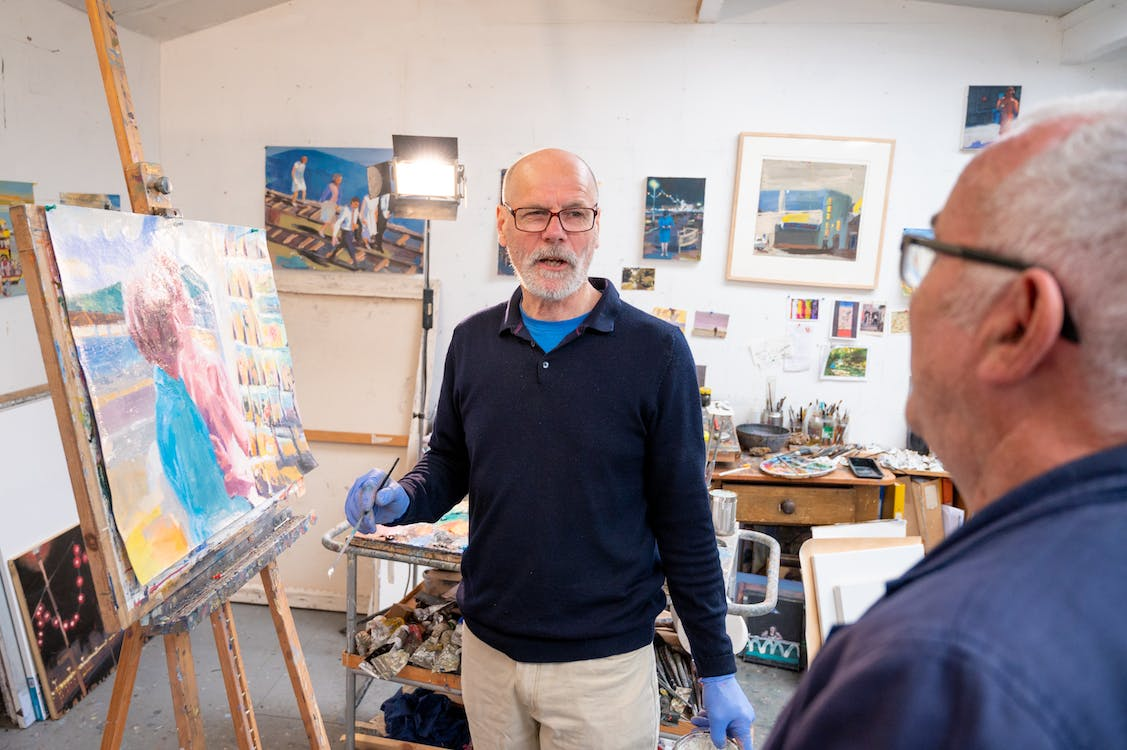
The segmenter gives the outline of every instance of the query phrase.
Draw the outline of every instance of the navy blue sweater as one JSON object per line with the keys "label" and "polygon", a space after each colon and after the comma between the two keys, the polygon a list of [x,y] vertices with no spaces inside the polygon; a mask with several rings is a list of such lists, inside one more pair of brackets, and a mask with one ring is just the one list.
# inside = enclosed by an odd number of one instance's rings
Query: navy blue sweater
{"label": "navy blue sweater", "polygon": [[469,492],[469,542],[462,561],[461,606],[473,634],[519,662],[559,662],[603,657],[641,648],[652,641],[654,618],[664,608],[663,582],[666,578],[702,677],[735,672],[733,652],[724,628],[726,606],[705,482],[703,433],[694,363],[684,336],[677,328],[622,302],[614,286],[604,278],[589,280],[603,296],[581,325],[547,355],[533,342],[520,318],[521,289],[507,302],[471,316],[454,329],[428,454],[400,481],[412,501],[400,524],[435,520]]}

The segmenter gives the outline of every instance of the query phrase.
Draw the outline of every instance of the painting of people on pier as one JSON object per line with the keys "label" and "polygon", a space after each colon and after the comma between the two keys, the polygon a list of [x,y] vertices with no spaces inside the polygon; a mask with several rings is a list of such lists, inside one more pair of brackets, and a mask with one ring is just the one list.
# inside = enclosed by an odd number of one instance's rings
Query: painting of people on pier
{"label": "painting of people on pier", "polygon": [[701,257],[701,248],[705,191],[705,178],[648,177],[646,181],[646,202],[643,255],[645,259],[667,259],[699,261]]}
{"label": "painting of people on pier", "polygon": [[143,586],[228,538],[255,510],[265,508],[288,493],[315,464],[304,434],[296,403],[292,362],[263,230],[66,206],[58,206],[46,212],[67,316],[90,399],[112,502],[112,517],[134,575]]}
{"label": "painting of people on pier", "polygon": [[422,272],[424,221],[393,216],[389,211],[390,182],[386,175],[394,152],[389,148],[267,147],[265,159],[265,221],[268,251],[275,267],[301,270],[385,272],[410,274]]}

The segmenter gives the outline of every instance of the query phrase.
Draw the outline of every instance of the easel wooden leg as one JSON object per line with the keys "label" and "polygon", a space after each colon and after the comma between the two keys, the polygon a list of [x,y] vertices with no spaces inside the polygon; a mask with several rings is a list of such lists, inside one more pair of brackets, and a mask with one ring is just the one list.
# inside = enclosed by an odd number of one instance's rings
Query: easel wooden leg
{"label": "easel wooden leg", "polygon": [[121,746],[129,707],[140,659],[143,642],[140,624],[134,623],[125,632],[119,659],[106,721],[103,731],[101,746],[101,750],[115,750]]}
{"label": "easel wooden leg", "polygon": [[191,649],[190,636],[187,631],[168,634],[164,636],[169,678],[172,695],[172,703],[176,721],[179,747],[183,750],[202,750],[204,746],[204,732],[198,694],[198,689]]}
{"label": "easel wooden leg", "polygon": [[221,608],[212,613],[211,618],[216,645],[239,750],[256,750],[262,747],[252,702],[249,695],[245,671],[230,603],[226,601]]}
{"label": "easel wooden leg", "polygon": [[312,687],[308,670],[300,644],[286,595],[281,585],[276,560],[264,567],[260,574],[291,681],[311,748],[328,750],[330,746],[324,724]]}

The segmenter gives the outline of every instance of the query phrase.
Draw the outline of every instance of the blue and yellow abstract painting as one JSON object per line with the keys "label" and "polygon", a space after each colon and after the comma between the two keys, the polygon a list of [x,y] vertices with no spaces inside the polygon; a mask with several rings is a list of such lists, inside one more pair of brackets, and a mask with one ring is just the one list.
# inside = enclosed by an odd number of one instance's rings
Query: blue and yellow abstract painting
{"label": "blue and yellow abstract painting", "polygon": [[92,406],[112,503],[112,518],[139,584],[155,583],[189,557],[221,541],[240,527],[240,520],[276,501],[316,465],[302,429],[294,389],[293,367],[263,230],[66,206],[48,209],[47,217],[69,322]]}

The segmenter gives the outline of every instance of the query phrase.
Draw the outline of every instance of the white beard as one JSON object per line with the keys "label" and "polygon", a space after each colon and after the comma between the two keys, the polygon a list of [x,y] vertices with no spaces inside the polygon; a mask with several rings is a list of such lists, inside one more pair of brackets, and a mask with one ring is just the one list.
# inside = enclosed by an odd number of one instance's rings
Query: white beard
{"label": "white beard", "polygon": [[[580,257],[571,250],[561,245],[542,245],[533,252],[526,261],[523,268],[510,261],[521,284],[531,295],[545,300],[554,301],[564,300],[579,290],[586,281],[586,274],[590,263],[582,263]],[[556,259],[564,261],[567,265],[556,272],[540,266],[538,262],[545,259]]]}

